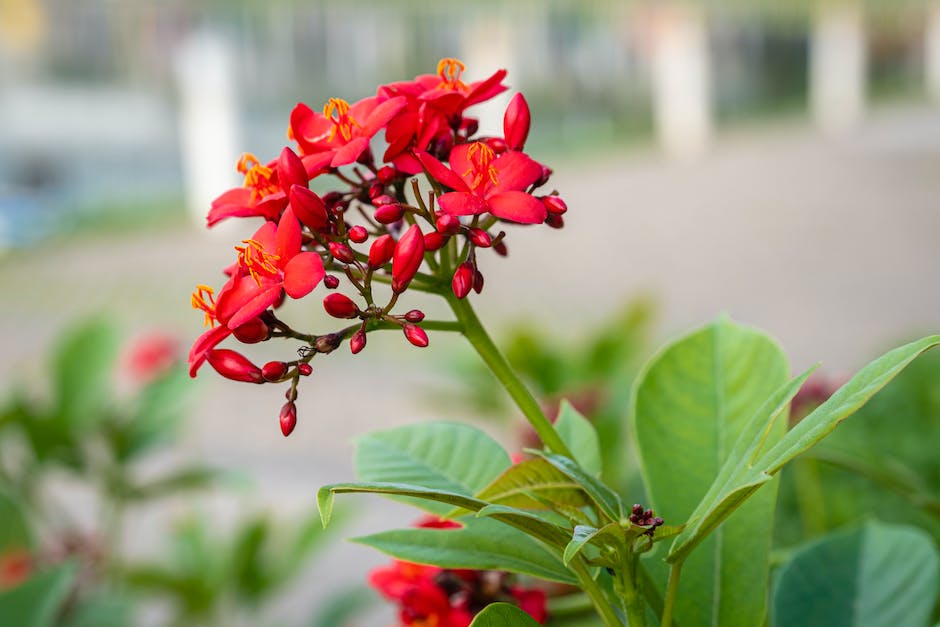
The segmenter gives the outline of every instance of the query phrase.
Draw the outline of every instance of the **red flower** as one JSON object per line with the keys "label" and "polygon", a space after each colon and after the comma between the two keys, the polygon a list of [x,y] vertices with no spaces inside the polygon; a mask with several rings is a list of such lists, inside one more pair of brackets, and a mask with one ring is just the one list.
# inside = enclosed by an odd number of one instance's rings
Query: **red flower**
{"label": "red flower", "polygon": [[12,547],[8,549],[2,554],[0,554],[0,590],[14,587],[26,581],[29,577],[33,569],[33,559],[29,552],[24,549]]}
{"label": "red flower", "polygon": [[153,380],[164,374],[177,360],[179,346],[176,338],[164,333],[154,332],[136,339],[131,345],[125,359],[126,367],[132,378],[137,382],[142,384]]}
{"label": "red flower", "polygon": [[288,202],[287,196],[278,183],[277,168],[279,162],[273,161],[264,166],[251,153],[246,153],[238,160],[237,170],[246,177],[243,187],[234,188],[225,192],[213,201],[206,220],[210,227],[229,217],[263,217],[267,220],[276,220]]}
{"label": "red flower", "polygon": [[442,163],[427,153],[417,153],[422,165],[434,179],[455,191],[441,195],[438,199],[438,204],[444,212],[453,215],[475,215],[488,212],[497,217],[514,222],[528,224],[544,222],[547,212],[543,203],[524,191],[542,177],[542,166],[523,153],[516,151],[506,152],[498,156],[487,144],[480,142],[457,145],[450,153],[450,168],[445,167]]}
{"label": "red flower", "polygon": [[299,102],[291,113],[288,135],[297,143],[304,157],[303,162],[309,174],[326,167],[337,167],[355,162],[368,147],[370,139],[389,122],[406,104],[405,98],[393,98],[381,101],[376,97],[368,97],[352,105],[342,99],[332,98],[325,105],[322,114],[312,111],[309,106]]}

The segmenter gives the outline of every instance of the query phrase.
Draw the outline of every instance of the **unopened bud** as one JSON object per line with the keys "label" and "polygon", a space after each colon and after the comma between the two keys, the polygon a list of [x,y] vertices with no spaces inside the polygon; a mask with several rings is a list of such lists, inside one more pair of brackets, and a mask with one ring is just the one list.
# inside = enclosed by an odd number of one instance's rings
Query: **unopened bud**
{"label": "unopened bud", "polygon": [[520,150],[523,148],[529,132],[531,118],[529,108],[525,99],[521,93],[517,93],[511,100],[504,114],[504,134],[506,146],[510,150]]}
{"label": "unopened bud", "polygon": [[469,240],[476,246],[482,248],[489,248],[492,244],[492,239],[486,231],[478,228],[471,228],[468,233]]}
{"label": "unopened bud", "polygon": [[391,260],[395,249],[395,241],[391,235],[385,234],[376,239],[371,246],[369,254],[369,266],[374,269],[380,268]]}
{"label": "unopened bud", "polygon": [[296,387],[292,384],[285,393],[285,398],[289,401],[293,402],[297,399],[298,393]]}
{"label": "unopened bud", "polygon": [[420,327],[414,324],[404,324],[403,331],[405,336],[410,343],[417,347],[426,347],[429,342],[426,332]]}
{"label": "unopened bud", "polygon": [[289,194],[293,184],[306,188],[308,184],[308,176],[305,168],[299,156],[289,147],[285,147],[281,152],[277,162],[277,170],[278,182],[285,194]]}
{"label": "unopened bud", "polygon": [[473,286],[474,278],[474,267],[468,262],[463,262],[458,267],[454,274],[452,281],[452,289],[455,296],[459,299],[465,298],[469,293]]}
{"label": "unopened bud", "polygon": [[484,277],[482,273],[477,269],[474,274],[473,286],[473,290],[479,295],[482,291],[484,286]]}
{"label": "unopened bud", "polygon": [[564,200],[558,196],[553,196],[543,196],[539,198],[549,214],[561,215],[567,212],[567,206]]}
{"label": "unopened bud", "polygon": [[378,183],[374,183],[369,187],[368,194],[369,198],[372,199],[385,194],[385,189],[383,185]]}
{"label": "unopened bud", "polygon": [[456,216],[448,214],[442,214],[436,221],[436,227],[439,232],[445,235],[453,235],[458,232],[461,224],[459,218]]}
{"label": "unopened bud", "polygon": [[334,275],[325,275],[323,280],[324,284],[327,289],[336,289],[339,285],[340,281],[339,278]]}
{"label": "unopened bud", "polygon": [[238,352],[227,349],[215,349],[208,352],[207,361],[219,374],[226,378],[237,381],[253,383],[263,383],[262,373],[260,368]]}
{"label": "unopened bud", "polygon": [[392,181],[397,176],[397,172],[395,167],[391,166],[384,166],[378,170],[376,174],[376,179],[385,186]]}
{"label": "unopened bud", "polygon": [[374,205],[377,206],[396,203],[396,199],[390,195],[382,193],[384,194],[377,195],[371,198]]}
{"label": "unopened bud", "polygon": [[479,129],[479,122],[477,119],[468,117],[463,117],[461,121],[460,128],[464,135],[468,137],[475,135]]}
{"label": "unopened bud", "polygon": [[287,364],[282,361],[270,361],[263,365],[261,370],[262,376],[266,381],[272,382],[280,380],[287,373]]}
{"label": "unopened bud", "polygon": [[270,328],[261,319],[257,317],[237,327],[233,331],[233,335],[241,342],[247,344],[257,343],[269,339],[270,333]]}
{"label": "unopened bud", "polygon": [[[338,333],[330,333],[316,338],[314,346],[317,352],[322,353],[329,353],[336,349],[343,340],[343,336]],[[301,374],[305,374],[302,371]]]}
{"label": "unopened bud", "polygon": [[324,308],[328,314],[336,318],[353,318],[358,315],[359,310],[355,302],[343,294],[339,293],[333,293],[326,296],[323,300],[323,304]]}
{"label": "unopened bud", "polygon": [[404,316],[405,320],[411,323],[419,323],[425,318],[425,314],[420,310],[414,309],[407,312]]}
{"label": "unopened bud", "polygon": [[399,293],[404,291],[418,270],[423,260],[424,250],[424,240],[423,235],[418,225],[412,225],[396,244],[393,256],[392,279],[392,288],[394,292]]}
{"label": "unopened bud", "polygon": [[298,373],[302,376],[309,376],[313,371],[312,367],[307,363],[300,363],[297,367]]}
{"label": "unopened bud", "polygon": [[279,420],[282,433],[286,437],[290,435],[296,426],[297,420],[296,405],[292,402],[288,402],[282,406],[280,411]]}
{"label": "unopened bud", "polygon": [[365,242],[368,238],[368,231],[362,226],[357,225],[352,227],[348,230],[347,234],[350,240],[356,243],[361,243]]}
{"label": "unopened bud", "polygon": [[345,263],[351,263],[355,260],[355,256],[351,248],[340,242],[330,242],[328,246],[333,257],[339,261]]}
{"label": "unopened bud", "polygon": [[332,210],[335,205],[341,202],[343,198],[343,194],[337,191],[331,191],[322,196],[322,200],[326,207]]}
{"label": "unopened bud", "polygon": [[487,146],[488,146],[497,154],[501,154],[507,151],[507,145],[505,141],[501,138],[497,137],[491,137],[484,140]]}
{"label": "unopened bud", "polygon": [[553,170],[546,166],[542,165],[542,171],[540,177],[534,184],[535,187],[539,187],[547,183],[553,172]]}
{"label": "unopened bud", "polygon": [[504,241],[505,240],[498,240],[493,246],[493,250],[499,255],[503,257],[508,256],[508,249]]}
{"label": "unopened bud", "polygon": [[326,228],[329,222],[326,202],[305,186],[295,185],[290,188],[289,195],[290,205],[296,217],[306,226],[315,231],[320,231]]}
{"label": "unopened bud", "polygon": [[424,247],[426,251],[435,251],[441,248],[447,242],[443,235],[435,230],[424,235]]}
{"label": "unopened bud", "polygon": [[563,228],[564,224],[564,220],[562,216],[555,214],[548,214],[545,220],[545,224],[552,228],[559,229]]}
{"label": "unopened bud", "polygon": [[366,334],[363,328],[356,330],[350,338],[350,343],[349,343],[352,354],[358,354],[366,345]]}
{"label": "unopened bud", "polygon": [[400,204],[393,202],[385,204],[379,204],[374,214],[374,219],[381,224],[391,224],[402,219],[403,215],[403,210]]}

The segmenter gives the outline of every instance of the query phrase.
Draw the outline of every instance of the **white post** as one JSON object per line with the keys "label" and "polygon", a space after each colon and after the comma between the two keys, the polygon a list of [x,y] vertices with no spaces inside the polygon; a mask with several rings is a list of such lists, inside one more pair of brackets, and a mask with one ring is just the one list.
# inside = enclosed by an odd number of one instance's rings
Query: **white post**
{"label": "white post", "polygon": [[212,200],[228,189],[240,183],[236,168],[238,156],[238,131],[233,79],[234,70],[231,47],[224,39],[209,31],[200,31],[189,36],[176,51],[174,61],[180,109],[179,115],[180,139],[187,206],[195,223],[203,227]]}
{"label": "white post", "polygon": [[862,11],[859,5],[853,2],[826,2],[821,5],[815,16],[811,44],[810,75],[810,94],[813,114],[817,124],[825,133],[838,134],[847,132],[860,122],[864,113],[866,89],[866,50]]}
{"label": "white post", "polygon": [[665,4],[653,9],[650,44],[654,118],[659,141],[667,153],[680,158],[691,157],[701,153],[706,147],[712,132],[709,56],[705,17],[702,12],[689,5]]}
{"label": "white post", "polygon": [[940,105],[940,0],[932,0],[926,8],[925,39],[925,65],[926,83],[928,94],[936,103]]}
{"label": "white post", "polygon": [[474,108],[471,116],[479,118],[479,130],[481,135],[503,135],[503,115],[511,97],[518,87],[513,81],[518,79],[515,63],[515,51],[513,30],[504,21],[486,17],[479,17],[468,21],[461,33],[460,50],[454,53],[468,66],[463,79],[467,83],[487,78],[499,69],[507,69],[509,77],[505,82],[515,87]]}

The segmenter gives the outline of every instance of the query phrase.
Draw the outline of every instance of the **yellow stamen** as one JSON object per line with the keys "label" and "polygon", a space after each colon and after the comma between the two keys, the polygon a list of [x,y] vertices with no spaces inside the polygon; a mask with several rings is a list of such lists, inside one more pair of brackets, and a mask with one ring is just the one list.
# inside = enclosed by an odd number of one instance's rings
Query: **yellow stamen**
{"label": "yellow stamen", "polygon": [[216,306],[213,289],[205,285],[199,284],[191,297],[191,304],[193,308],[201,310],[205,312],[204,326],[211,327],[217,322],[215,310]]}
{"label": "yellow stamen", "polygon": [[460,80],[460,76],[466,68],[465,64],[459,60],[454,58],[444,58],[439,61],[437,68],[437,74],[441,77],[442,81],[437,88],[454,89],[464,89],[468,86]]}
{"label": "yellow stamen", "polygon": [[237,164],[237,171],[245,176],[244,187],[252,189],[252,200],[258,200],[270,194],[277,192],[279,188],[273,183],[272,178],[274,173],[272,169],[262,165],[252,153],[244,153],[239,160]]}
{"label": "yellow stamen", "polygon": [[262,275],[271,276],[278,274],[278,268],[275,262],[280,259],[279,255],[265,252],[263,244],[253,239],[243,240],[243,242],[247,246],[235,246],[238,256],[238,262],[241,267],[248,271],[250,275],[260,287]]}
{"label": "yellow stamen", "polygon": [[[350,106],[348,102],[342,99],[336,98],[330,98],[324,106],[323,115],[329,119],[334,124],[327,141],[333,141],[338,131],[345,142],[349,142],[352,137],[353,127],[361,128],[361,126],[354,118],[349,115]],[[336,117],[332,117],[335,111]]]}
{"label": "yellow stamen", "polygon": [[496,157],[495,151],[486,144],[481,142],[474,142],[469,147],[467,153],[467,158],[471,163],[471,167],[461,176],[466,177],[470,175],[475,175],[470,187],[474,189],[478,188],[483,183],[484,178],[488,178],[492,185],[498,185],[498,172],[495,167],[490,164]]}

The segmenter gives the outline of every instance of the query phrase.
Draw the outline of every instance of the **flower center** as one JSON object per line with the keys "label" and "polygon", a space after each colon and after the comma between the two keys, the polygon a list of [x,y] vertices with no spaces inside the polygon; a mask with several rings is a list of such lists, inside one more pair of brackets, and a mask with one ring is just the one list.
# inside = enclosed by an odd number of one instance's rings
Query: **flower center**
{"label": "flower center", "polygon": [[483,142],[473,142],[468,149],[467,156],[471,166],[461,177],[466,178],[471,175],[473,177],[470,187],[475,190],[484,184],[487,180],[493,185],[498,185],[498,172],[492,163],[496,156],[495,151]]}
{"label": "flower center", "polygon": [[277,192],[279,188],[272,180],[274,171],[270,168],[262,165],[252,153],[244,153],[239,160],[237,164],[237,171],[245,176],[244,187],[248,188],[252,190],[251,200],[258,200],[270,194]]}
{"label": "flower center", "polygon": [[466,88],[466,84],[460,80],[460,76],[466,68],[465,64],[459,60],[454,58],[444,58],[439,61],[437,68],[437,73],[441,78],[441,82],[437,88],[441,88],[455,90]]}
{"label": "flower center", "polygon": [[349,115],[350,106],[348,102],[342,99],[336,98],[330,98],[328,102],[324,105],[323,115],[331,121],[334,125],[329,136],[328,141],[332,142],[338,133],[346,143],[352,138],[353,127],[361,128],[361,126],[354,118]]}
{"label": "flower center", "polygon": [[214,290],[210,287],[200,284],[192,294],[191,299],[191,304],[193,308],[203,311],[205,314],[204,326],[211,327],[217,322],[216,309],[216,305],[214,295]]}
{"label": "flower center", "polygon": [[279,255],[266,252],[262,243],[253,239],[242,240],[245,246],[235,246],[238,256],[238,264],[245,269],[260,287],[262,282],[262,277],[276,276],[279,270],[275,262],[280,259]]}

